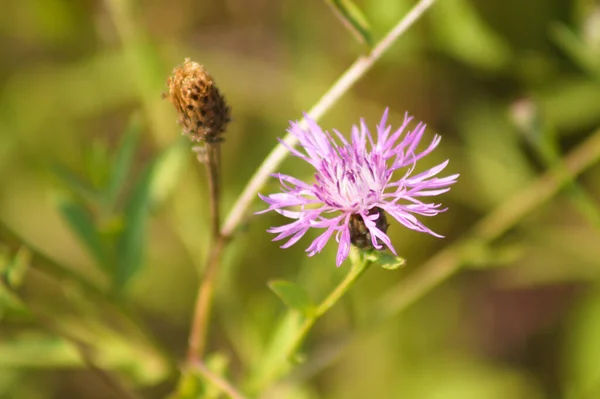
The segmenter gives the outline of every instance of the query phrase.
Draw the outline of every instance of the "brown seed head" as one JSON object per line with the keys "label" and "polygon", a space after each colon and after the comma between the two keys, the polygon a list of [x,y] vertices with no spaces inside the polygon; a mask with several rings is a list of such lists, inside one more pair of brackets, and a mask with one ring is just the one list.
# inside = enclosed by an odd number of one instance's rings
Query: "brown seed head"
{"label": "brown seed head", "polygon": [[186,58],[181,66],[176,67],[166,83],[170,91],[165,95],[175,107],[179,117],[178,121],[183,127],[185,133],[189,135],[192,141],[199,141],[216,142],[222,140],[222,135],[227,124],[230,120],[230,110],[211,77],[203,66]]}

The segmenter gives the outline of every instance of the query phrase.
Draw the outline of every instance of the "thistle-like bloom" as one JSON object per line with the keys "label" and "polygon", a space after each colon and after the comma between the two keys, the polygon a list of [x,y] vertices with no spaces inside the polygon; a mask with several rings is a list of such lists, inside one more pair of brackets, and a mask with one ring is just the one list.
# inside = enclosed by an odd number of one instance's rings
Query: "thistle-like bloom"
{"label": "thistle-like bloom", "polygon": [[347,258],[352,244],[361,248],[373,248],[381,250],[385,244],[395,255],[395,250],[386,232],[388,226],[385,212],[410,229],[441,237],[425,226],[415,215],[432,216],[444,211],[440,204],[423,202],[424,198],[435,196],[451,190],[449,186],[456,182],[458,174],[441,178],[436,177],[448,164],[448,160],[421,173],[413,175],[417,161],[432,152],[440,144],[441,137],[436,134],[427,148],[418,153],[417,148],[426,128],[425,124],[419,123],[411,132],[407,129],[412,118],[406,114],[402,126],[393,132],[387,124],[387,108],[377,128],[376,142],[362,119],[359,127],[353,125],[350,143],[335,129],[335,136],[324,130],[305,114],[307,128],[292,122],[288,132],[297,137],[299,144],[299,149],[286,146],[292,154],[310,163],[315,169],[315,182],[310,184],[288,175],[274,174],[280,181],[283,192],[261,197],[270,207],[260,213],[273,210],[295,221],[291,223],[269,229],[269,233],[277,233],[274,241],[290,238],[281,248],[286,248],[296,243],[311,228],[325,229],[306,250],[310,256],[320,252],[334,233],[339,246],[336,259],[337,267]]}

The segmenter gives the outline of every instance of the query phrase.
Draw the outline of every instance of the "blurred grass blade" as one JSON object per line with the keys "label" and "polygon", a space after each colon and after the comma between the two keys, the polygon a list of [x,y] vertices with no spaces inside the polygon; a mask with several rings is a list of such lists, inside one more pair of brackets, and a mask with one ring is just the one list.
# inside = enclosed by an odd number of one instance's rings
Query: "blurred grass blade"
{"label": "blurred grass blade", "polygon": [[62,339],[45,335],[44,334],[23,334],[17,338],[3,340],[0,344],[0,368],[46,368],[69,367],[77,367],[82,365],[78,351],[74,346]]}
{"label": "blurred grass blade", "polygon": [[52,172],[71,192],[87,202],[94,204],[100,201],[100,194],[91,186],[83,181],[71,171],[61,165],[56,164],[51,167]]}
{"label": "blurred grass blade", "polygon": [[95,137],[91,140],[91,144],[84,148],[84,160],[86,176],[94,187],[99,190],[105,187],[109,176],[111,164],[108,145],[102,137]]}
{"label": "blurred grass blade", "polygon": [[124,218],[125,226],[117,244],[117,265],[114,278],[115,288],[121,291],[140,268],[143,261],[145,245],[148,227],[148,219],[151,210],[162,202],[174,188],[183,168],[185,158],[190,155],[185,149],[182,141],[178,141],[164,151],[147,166],[141,177],[134,186],[132,194],[127,203]]}
{"label": "blurred grass blade", "polygon": [[111,169],[106,195],[108,205],[114,208],[115,203],[120,192],[125,182],[130,174],[132,164],[141,130],[141,122],[138,115],[134,115],[131,119],[130,123],[122,138]]}
{"label": "blurred grass blade", "polygon": [[371,47],[373,43],[372,41],[371,28],[368,21],[359,7],[352,0],[326,0],[326,3],[331,7],[335,14],[342,22],[349,31],[356,37],[359,42],[364,43]]}
{"label": "blurred grass blade", "polygon": [[315,311],[315,306],[306,291],[299,285],[289,281],[280,280],[276,280],[268,283],[271,290],[283,301],[285,305],[292,309],[299,311],[304,317],[311,317]]}
{"label": "blurred grass blade", "polygon": [[565,186],[565,191],[573,205],[588,222],[600,233],[600,208],[592,196],[569,173],[564,163],[560,150],[560,146],[555,129],[548,123],[544,121],[543,116],[540,111],[538,104],[530,100],[522,100],[513,107],[513,119],[515,123],[527,140],[528,143],[537,154],[547,168],[557,170],[568,183]]}
{"label": "blurred grass blade", "polygon": [[20,299],[12,291],[19,287],[22,283],[29,267],[31,256],[31,252],[25,247],[20,248],[15,256],[11,258],[10,252],[1,250],[5,248],[0,247],[0,323],[7,312],[25,314],[27,309]]}
{"label": "blurred grass blade", "polygon": [[511,58],[511,50],[505,39],[496,33],[480,16],[472,3],[466,0],[445,0],[437,2],[436,6],[431,9],[432,27],[435,33],[440,48],[466,63],[490,71],[498,71],[508,66]]}
{"label": "blurred grass blade", "polygon": [[572,61],[585,71],[595,77],[600,79],[600,58],[588,45],[566,26],[560,23],[556,23],[551,26],[550,34],[555,43],[570,57]]}
{"label": "blurred grass blade", "polygon": [[151,190],[151,209],[161,205],[175,188],[187,164],[190,160],[189,140],[185,137],[180,137],[180,139],[174,143],[162,153],[157,161],[156,169],[153,178]]}
{"label": "blurred grass blade", "polygon": [[107,271],[109,267],[105,250],[100,236],[93,221],[92,217],[89,212],[83,205],[68,198],[63,197],[58,199],[57,204],[59,211],[68,223],[73,231],[85,246],[89,252],[98,263],[101,268]]}
{"label": "blurred grass blade", "polygon": [[14,314],[16,313],[24,316],[28,314],[28,309],[18,297],[8,288],[5,285],[1,280],[0,283],[0,323],[7,313]]}
{"label": "blurred grass blade", "polygon": [[147,222],[150,206],[150,195],[152,179],[156,164],[156,160],[147,167],[142,176],[135,185],[131,197],[128,202],[125,212],[124,220],[125,226],[117,242],[117,251],[116,268],[114,278],[114,282],[116,290],[122,290],[127,283],[139,269],[143,260],[143,247],[145,243],[147,233]]}
{"label": "blurred grass blade", "polygon": [[598,338],[600,334],[600,292],[597,287],[587,292],[571,311],[571,315],[565,341],[565,371],[568,375],[567,386],[569,394],[566,398],[600,398],[600,361],[600,342]]}

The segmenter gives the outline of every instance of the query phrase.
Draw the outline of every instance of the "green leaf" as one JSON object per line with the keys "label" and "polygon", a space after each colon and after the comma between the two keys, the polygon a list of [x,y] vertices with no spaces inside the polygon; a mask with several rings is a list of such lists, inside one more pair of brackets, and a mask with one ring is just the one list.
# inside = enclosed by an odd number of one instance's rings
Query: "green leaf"
{"label": "green leaf", "polygon": [[109,149],[106,142],[103,138],[97,137],[93,139],[90,145],[85,148],[84,153],[84,158],[86,169],[86,173],[94,187],[99,189],[105,187],[109,175],[111,162],[109,154]]}
{"label": "green leaf", "polygon": [[561,352],[564,357],[565,375],[563,379],[566,383],[566,390],[569,394],[567,398],[599,398],[600,392],[600,342],[598,338],[600,334],[600,292],[597,286],[580,299],[574,309],[570,310],[569,327],[565,338],[564,348]]}
{"label": "green leaf", "polygon": [[108,203],[111,207],[115,207],[115,202],[125,182],[130,174],[132,164],[141,130],[141,124],[138,116],[134,115],[131,119],[130,123],[122,138],[117,152],[112,165],[106,194]]}
{"label": "green leaf", "polygon": [[[59,318],[56,322],[59,331],[67,331],[90,347],[95,363],[100,367],[112,371],[120,377],[140,385],[152,385],[165,379],[170,371],[163,357],[137,337],[124,336],[98,325],[84,323],[80,320]],[[5,337],[0,343],[0,368],[36,368],[45,369],[68,368],[79,368],[88,367],[80,352],[81,348],[72,341],[64,337],[27,331],[11,338]]]}
{"label": "green leaf", "polygon": [[163,152],[157,160],[157,162],[151,188],[151,208],[159,207],[173,191],[178,183],[180,177],[185,169],[187,164],[190,159],[189,143],[187,138],[183,137],[173,144]]}
{"label": "green leaf", "polygon": [[370,48],[373,45],[372,40],[371,29],[368,21],[359,7],[352,0],[326,0],[326,2],[332,9],[336,15],[342,22],[347,29],[356,37],[359,42],[367,44]]}
{"label": "green leaf", "polygon": [[289,281],[278,280],[268,282],[268,284],[271,290],[283,301],[285,305],[292,309],[299,311],[304,316],[309,317],[314,314],[315,306],[307,293],[301,286]]}
{"label": "green leaf", "polygon": [[367,259],[378,265],[384,269],[391,270],[395,270],[405,265],[406,261],[404,258],[398,257],[385,252],[373,250],[373,251],[366,252]]}
{"label": "green leaf", "polygon": [[100,236],[95,226],[92,216],[88,210],[79,203],[64,197],[58,198],[58,209],[70,226],[73,231],[85,246],[89,252],[97,262],[100,267],[107,271],[109,267],[105,250]]}
{"label": "green leaf", "polygon": [[27,334],[23,333],[18,338],[6,339],[0,343],[0,368],[20,368],[24,367],[31,368],[75,367],[81,364],[80,356],[76,348],[71,344],[62,339],[34,333]]}
{"label": "green leaf", "polygon": [[269,341],[269,346],[261,357],[259,362],[253,364],[250,376],[246,388],[251,394],[260,390],[261,387],[267,386],[272,382],[289,371],[291,364],[288,360],[287,355],[287,351],[289,348],[289,343],[296,338],[303,321],[302,315],[294,311],[288,311],[286,315],[282,318]]}
{"label": "green leaf", "polygon": [[191,370],[185,370],[179,378],[175,390],[165,399],[195,399],[201,397],[202,391],[202,386],[200,380],[196,374]]}
{"label": "green leaf", "polygon": [[131,196],[127,202],[124,218],[124,228],[118,240],[117,247],[117,265],[114,280],[116,290],[122,290],[140,268],[143,262],[145,244],[147,235],[149,214],[152,209],[161,203],[172,191],[183,169],[185,158],[189,153],[184,150],[188,147],[182,145],[183,141],[179,141],[166,149],[147,166],[141,177],[134,186]]}
{"label": "green leaf", "polygon": [[[220,377],[227,380],[227,370],[229,365],[229,361],[227,357],[220,353],[215,353],[210,355],[209,355],[206,361],[206,366],[211,372]],[[203,398],[208,399],[217,399],[221,397],[222,392],[220,388],[213,383],[203,378],[205,386],[205,393]]]}
{"label": "green leaf", "polygon": [[3,281],[0,281],[0,321],[4,318],[5,314],[9,312],[14,313],[27,314],[28,310],[24,303],[7,287]]}
{"label": "green leaf", "polygon": [[69,170],[61,165],[53,165],[51,169],[53,174],[74,194],[87,202],[95,204],[100,201],[100,193]]}
{"label": "green leaf", "polygon": [[131,278],[139,269],[143,261],[143,248],[146,240],[149,211],[150,209],[150,195],[152,179],[156,165],[156,161],[148,166],[141,177],[136,183],[126,208],[124,218],[125,226],[118,239],[117,246],[117,251],[116,268],[114,278],[114,282],[116,290],[122,290]]}

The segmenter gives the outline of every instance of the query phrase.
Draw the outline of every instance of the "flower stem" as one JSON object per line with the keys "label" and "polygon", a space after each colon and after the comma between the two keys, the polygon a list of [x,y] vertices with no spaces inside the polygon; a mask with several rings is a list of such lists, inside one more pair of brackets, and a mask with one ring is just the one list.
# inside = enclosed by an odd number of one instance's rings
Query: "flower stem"
{"label": "flower stem", "polygon": [[[388,33],[373,49],[370,53],[357,59],[321,98],[308,113],[311,119],[317,121],[346,93],[350,90],[356,82],[366,74],[374,64],[408,28],[414,24],[436,0],[421,0]],[[285,145],[280,143],[273,149],[254,174],[233,206],[224,223],[221,234],[230,237],[243,219],[251,203],[256,199],[258,191],[263,187],[270,174],[277,168],[289,153]],[[294,146],[297,142],[297,137],[287,133],[283,140],[288,146]],[[303,125],[307,122],[303,120],[299,123]]]}
{"label": "flower stem", "polygon": [[220,234],[220,156],[220,142],[205,142],[205,148],[206,164],[209,188],[211,223],[211,249],[208,256],[204,273],[198,289],[196,302],[188,344],[188,361],[191,365],[202,358],[205,348],[208,325],[213,299],[215,282],[217,277],[220,263],[220,253],[225,243]]}
{"label": "flower stem", "polygon": [[322,302],[317,307],[313,316],[306,319],[301,326],[296,336],[293,341],[291,341],[289,348],[287,351],[287,359],[292,358],[317,320],[336,304],[368,267],[372,263],[368,260],[361,254],[361,255],[355,257],[350,271],[346,276]]}
{"label": "flower stem", "polygon": [[207,167],[210,201],[211,227],[211,232],[212,242],[215,243],[220,235],[220,167],[221,163],[220,148],[220,142],[206,142],[207,162],[206,167]]}
{"label": "flower stem", "polygon": [[256,397],[262,397],[261,393],[288,371],[296,353],[306,337],[319,318],[335,305],[369,266],[371,262],[354,247],[351,254],[352,265],[351,269],[345,277],[326,297],[315,309],[312,315],[302,317],[297,311],[289,310],[281,320],[274,335],[271,339],[269,347],[258,364],[253,365],[254,369],[249,377],[246,391],[252,393]]}

